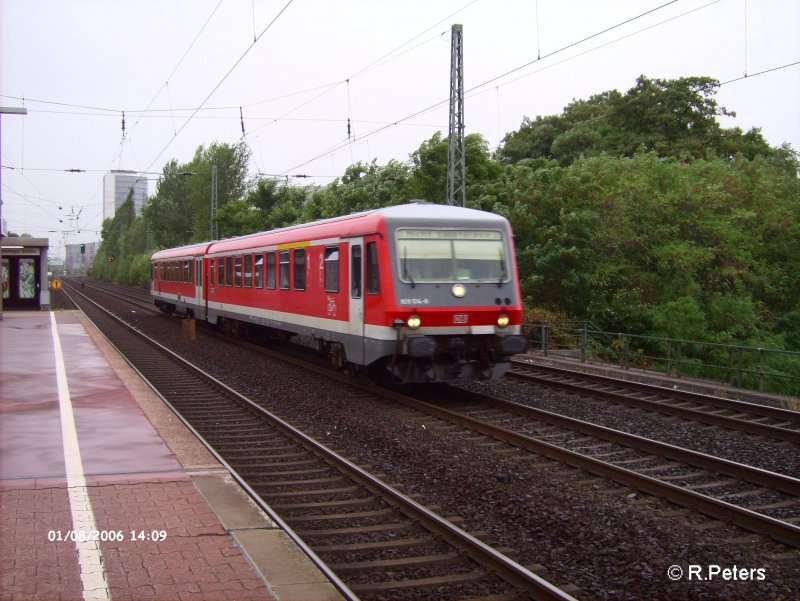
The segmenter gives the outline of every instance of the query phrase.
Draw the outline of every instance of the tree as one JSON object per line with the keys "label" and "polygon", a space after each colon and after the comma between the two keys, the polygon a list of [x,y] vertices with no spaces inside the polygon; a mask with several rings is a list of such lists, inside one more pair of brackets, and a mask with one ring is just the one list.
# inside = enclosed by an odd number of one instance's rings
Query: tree
{"label": "tree", "polygon": [[779,153],[768,144],[756,128],[745,133],[737,128],[723,129],[716,117],[736,115],[723,107],[719,107],[714,97],[720,85],[717,80],[707,77],[688,77],[671,80],[651,79],[641,75],[635,85],[624,94],[614,90],[592,96],[587,100],[576,100],[569,104],[560,115],[540,116],[533,121],[526,117],[518,131],[507,133],[497,153],[498,158],[509,164],[528,158],[554,159],[566,166],[583,156],[596,156],[605,153],[615,156],[631,157],[638,153],[654,152],[661,157],[673,157],[683,160],[694,160],[716,155],[732,159],[739,153],[750,159],[760,156],[773,156]]}
{"label": "tree", "polygon": [[246,198],[247,203],[259,211],[262,229],[272,229],[289,226],[299,222],[308,193],[307,188],[288,185],[288,181],[274,178],[261,178],[248,192]]}
{"label": "tree", "polygon": [[612,149],[612,153],[629,156],[640,150],[654,151],[661,157],[671,156],[679,158],[705,158],[707,147],[716,148],[722,136],[722,129],[717,121],[716,116],[736,116],[717,104],[714,95],[719,87],[719,81],[708,77],[688,77],[675,80],[650,79],[642,75],[636,80],[636,85],[623,96],[613,96],[609,104],[608,120],[611,126],[627,132],[627,137],[618,148]]}
{"label": "tree", "polygon": [[[430,139],[422,143],[419,148],[410,155],[412,163],[413,177],[417,191],[416,197],[433,202],[442,203],[447,201],[448,140],[442,138],[441,132],[436,132]],[[492,159],[487,141],[479,134],[468,134],[465,138],[465,157],[467,197],[469,203],[470,191],[476,185],[496,179],[502,173],[502,166]]]}
{"label": "tree", "polygon": [[344,175],[330,183],[325,189],[315,192],[304,206],[303,221],[339,216],[354,212],[400,204],[414,198],[415,188],[411,182],[409,166],[393,159],[385,166],[379,166],[374,159],[370,164],[359,162],[347,168]]}
{"label": "tree", "polygon": [[154,248],[166,248],[180,246],[189,242],[192,237],[193,212],[189,200],[189,180],[192,176],[185,166],[179,164],[173,159],[163,167],[162,176],[157,183],[156,192],[143,207],[143,217],[150,231]]}
{"label": "tree", "polygon": [[218,226],[219,238],[233,237],[257,232],[265,229],[262,224],[262,218],[261,213],[244,199],[230,201],[219,209],[216,215]]}
{"label": "tree", "polygon": [[247,168],[250,156],[249,149],[243,140],[235,145],[214,142],[207,148],[201,145],[190,162],[183,166],[183,171],[193,173],[188,182],[187,202],[192,214],[191,241],[201,241],[209,239],[211,234],[211,195],[212,165],[217,167],[217,205],[218,211],[230,201],[241,199],[245,193],[247,180]]}

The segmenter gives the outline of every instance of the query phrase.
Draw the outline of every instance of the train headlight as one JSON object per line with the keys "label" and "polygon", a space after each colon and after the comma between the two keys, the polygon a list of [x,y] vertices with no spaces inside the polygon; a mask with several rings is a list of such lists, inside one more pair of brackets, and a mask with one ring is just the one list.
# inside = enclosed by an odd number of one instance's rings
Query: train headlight
{"label": "train headlight", "polygon": [[406,323],[409,328],[414,329],[418,328],[421,324],[421,319],[417,316],[413,315],[408,318]]}
{"label": "train headlight", "polygon": [[452,286],[451,291],[453,295],[457,298],[461,298],[465,296],[466,292],[464,285],[457,283]]}
{"label": "train headlight", "polygon": [[506,327],[509,323],[509,319],[508,315],[504,314],[501,314],[497,319],[497,325],[502,328]]}

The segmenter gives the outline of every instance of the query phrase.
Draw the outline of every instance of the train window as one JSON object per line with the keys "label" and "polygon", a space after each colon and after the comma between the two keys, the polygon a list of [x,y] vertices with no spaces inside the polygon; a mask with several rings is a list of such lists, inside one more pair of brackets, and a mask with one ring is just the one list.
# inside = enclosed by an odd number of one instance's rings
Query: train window
{"label": "train window", "polygon": [[324,251],[324,280],[326,292],[339,292],[340,279],[339,270],[339,251],[338,247],[326,247]]}
{"label": "train window", "polygon": [[234,259],[234,284],[237,288],[242,286],[242,257],[237,255]]}
{"label": "train window", "polygon": [[264,255],[260,253],[254,256],[254,282],[255,288],[262,288],[263,278],[263,271]]}
{"label": "train window", "polygon": [[401,280],[408,283],[445,281],[500,282],[508,281],[509,273],[506,264],[503,236],[502,232],[495,230],[403,229],[396,232],[397,255]]}
{"label": "train window", "polygon": [[217,258],[218,264],[217,262],[218,272],[218,286],[225,286],[225,262],[223,257]]}
{"label": "train window", "polygon": [[184,261],[184,267],[185,283],[193,283],[193,271],[191,268],[191,264],[189,260]]}
{"label": "train window", "polygon": [[366,246],[366,276],[367,294],[375,294],[379,293],[380,285],[377,246],[377,242],[368,242]]}
{"label": "train window", "polygon": [[280,289],[289,289],[290,277],[290,254],[288,250],[280,252],[279,282]]}
{"label": "train window", "polygon": [[275,289],[276,285],[276,258],[274,252],[267,253],[266,264],[266,268],[267,272],[266,279],[266,287],[269,289]]}
{"label": "train window", "polygon": [[306,284],[306,253],[305,249],[294,249],[294,290],[305,290]]}
{"label": "train window", "polygon": [[225,259],[226,265],[225,276],[225,280],[226,286],[233,286],[234,277],[233,264],[233,257],[228,255]]}
{"label": "train window", "polygon": [[196,270],[196,275],[195,279],[196,283],[198,286],[202,286],[202,260],[195,260]]}
{"label": "train window", "polygon": [[249,254],[244,256],[244,287],[252,287],[252,255]]}
{"label": "train window", "polygon": [[351,249],[351,294],[352,298],[361,298],[362,292],[362,247],[359,245],[354,245]]}
{"label": "train window", "polygon": [[212,258],[209,262],[209,278],[208,280],[211,287],[215,285],[216,280],[215,279],[215,262]]}

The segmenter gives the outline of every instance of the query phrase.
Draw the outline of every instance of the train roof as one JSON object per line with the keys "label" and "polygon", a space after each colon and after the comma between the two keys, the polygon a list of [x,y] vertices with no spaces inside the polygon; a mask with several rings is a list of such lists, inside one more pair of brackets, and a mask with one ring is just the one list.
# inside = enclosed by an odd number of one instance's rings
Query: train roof
{"label": "train roof", "polygon": [[151,260],[160,260],[180,258],[192,256],[201,256],[205,254],[212,242],[202,242],[169,249],[160,250],[156,252],[151,256]]}
{"label": "train roof", "polygon": [[495,225],[508,222],[505,218],[489,212],[457,206],[437,204],[420,201],[374,210],[390,223],[401,221],[405,223],[410,222],[423,224],[428,222],[441,221],[451,222],[455,225],[480,223],[490,225]]}
{"label": "train roof", "polygon": [[158,251],[152,255],[152,260],[162,260],[204,255],[211,253],[228,252],[243,248],[274,244],[278,236],[282,242],[290,243],[308,238],[312,230],[315,237],[338,237],[352,235],[360,235],[381,230],[383,226],[393,227],[399,225],[425,226],[446,224],[451,226],[468,227],[502,227],[508,222],[504,217],[483,211],[455,206],[438,204],[421,201],[413,201],[410,203],[363,211],[346,215],[223,240],[198,243],[175,248]]}
{"label": "train roof", "polygon": [[421,226],[446,223],[447,225],[475,227],[479,226],[502,227],[508,222],[504,217],[478,210],[418,201],[411,203],[369,210],[342,216],[214,242],[207,249],[208,253],[230,252],[241,248],[264,246],[276,243],[276,237],[282,243],[290,243],[305,240],[313,233],[314,237],[336,237],[361,235],[382,230],[382,226],[410,225]]}

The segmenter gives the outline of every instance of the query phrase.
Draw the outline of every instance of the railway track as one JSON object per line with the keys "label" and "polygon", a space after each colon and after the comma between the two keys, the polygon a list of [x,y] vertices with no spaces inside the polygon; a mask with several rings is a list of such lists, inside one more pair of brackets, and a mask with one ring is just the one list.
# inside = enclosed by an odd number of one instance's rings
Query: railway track
{"label": "railway track", "polygon": [[271,518],[281,525],[347,598],[416,599],[460,599],[480,597],[503,599],[573,599],[570,595],[399,491],[337,454],[139,332],[134,332],[123,322],[73,290],[74,301],[86,313],[229,470]]}
{"label": "railway track", "polygon": [[624,381],[604,376],[575,372],[560,368],[515,362],[507,373],[507,376],[544,386],[605,401],[707,424],[800,444],[800,412],[763,405],[727,399],[636,382]]}
{"label": "railway track", "polygon": [[641,491],[652,494],[719,519],[729,521],[744,529],[766,535],[796,548],[800,548],[800,480],[795,478],[697,452],[497,398],[458,389],[438,395],[433,402],[397,395],[397,400],[411,407],[517,446]]}
{"label": "railway track", "polygon": [[[418,415],[408,415],[409,421],[418,418],[420,412],[577,468],[734,524],[746,530],[766,535],[800,549],[800,479],[779,474],[549,412],[489,396],[447,387],[435,388],[446,401],[429,402],[348,379],[325,368],[311,366],[302,359],[290,359],[307,369],[316,370],[323,377],[341,379],[374,395],[389,398],[412,409]],[[254,347],[256,351],[266,353],[285,361],[290,360],[284,355]]]}

